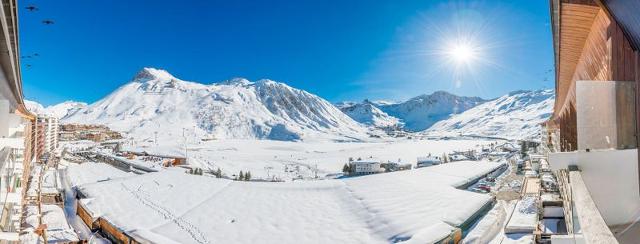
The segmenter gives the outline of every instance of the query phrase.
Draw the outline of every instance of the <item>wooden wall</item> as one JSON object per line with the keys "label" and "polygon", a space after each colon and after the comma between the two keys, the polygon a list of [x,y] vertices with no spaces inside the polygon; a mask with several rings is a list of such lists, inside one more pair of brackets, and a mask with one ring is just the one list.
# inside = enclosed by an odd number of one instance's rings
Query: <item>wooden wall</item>
{"label": "wooden wall", "polygon": [[131,243],[131,238],[123,233],[123,232],[109,222],[103,218],[99,218],[99,222],[100,228],[103,234],[107,236],[111,241],[120,244],[126,244]]}
{"label": "wooden wall", "polygon": [[[565,151],[576,150],[577,140],[575,105],[575,98],[569,90],[574,89],[576,80],[624,81],[635,82],[635,89],[629,88],[628,84],[623,85],[617,101],[617,108],[616,115],[618,130],[618,148],[635,148],[639,143],[637,132],[640,128],[640,121],[636,118],[640,115],[638,111],[640,84],[640,62],[639,52],[634,49],[629,37],[606,9],[600,9],[594,19],[590,29],[581,31],[589,32],[579,53],[579,58],[569,81],[558,80],[557,82],[564,82],[564,86],[570,87],[562,96],[566,97],[559,120],[561,149]],[[577,12],[578,7],[574,4],[568,4],[572,11],[564,11],[565,14],[583,14]],[[560,40],[560,55],[563,55],[563,43],[566,48],[572,43]],[[570,70],[562,62],[568,60],[561,57],[558,66],[565,71]],[[560,37],[569,38],[573,35],[566,34]],[[575,54],[575,44],[573,44],[571,52]],[[560,26],[571,26],[571,23],[565,23]],[[578,29],[571,29],[572,34]],[[590,4],[587,8],[593,7]],[[561,28],[560,33],[564,32]]]}
{"label": "wooden wall", "polygon": [[611,22],[604,11],[600,10],[596,16],[591,27],[572,77],[571,82],[574,82],[580,80],[604,80],[602,81],[612,80],[611,63],[611,59],[612,55],[611,50],[611,45],[608,34],[609,28]]}
{"label": "wooden wall", "polygon": [[78,203],[77,206],[77,214],[86,225],[92,230],[94,230],[98,228],[99,227],[98,220],[94,221],[91,215],[86,211],[82,205],[83,204]]}

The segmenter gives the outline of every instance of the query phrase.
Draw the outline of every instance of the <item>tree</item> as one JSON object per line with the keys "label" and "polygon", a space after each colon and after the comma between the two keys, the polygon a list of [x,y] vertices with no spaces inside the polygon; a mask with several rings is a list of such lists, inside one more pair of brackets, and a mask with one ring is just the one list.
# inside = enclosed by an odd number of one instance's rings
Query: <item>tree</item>
{"label": "tree", "polygon": [[350,168],[348,164],[346,162],[343,167],[342,172],[345,174],[349,174],[350,170]]}
{"label": "tree", "polygon": [[238,178],[238,180],[242,181],[243,179],[244,181],[244,175],[242,171],[240,171]]}
{"label": "tree", "polygon": [[221,178],[222,177],[222,173],[220,168],[219,167],[215,173],[215,175],[217,178]]}
{"label": "tree", "polygon": [[251,177],[251,175],[250,171],[246,171],[248,172],[245,174],[245,181],[250,181]]}
{"label": "tree", "polygon": [[443,155],[443,163],[449,163],[449,160],[445,152]]}

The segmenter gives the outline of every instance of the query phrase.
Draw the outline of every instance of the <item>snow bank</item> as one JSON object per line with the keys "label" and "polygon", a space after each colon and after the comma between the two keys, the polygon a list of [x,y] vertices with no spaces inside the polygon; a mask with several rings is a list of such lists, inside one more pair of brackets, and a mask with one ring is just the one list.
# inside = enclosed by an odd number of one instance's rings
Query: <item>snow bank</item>
{"label": "snow bank", "polygon": [[380,243],[409,240],[430,242],[445,237],[483,206],[491,200],[491,196],[455,189],[454,185],[476,175],[485,173],[498,167],[499,163],[483,162],[458,162],[421,169],[338,180],[304,181],[277,183],[231,181],[187,174],[176,171],[165,171],[103,182],[93,183],[78,186],[78,190],[89,198],[80,201],[94,217],[103,217],[137,239],[160,243],[210,243],[214,242],[225,243]]}

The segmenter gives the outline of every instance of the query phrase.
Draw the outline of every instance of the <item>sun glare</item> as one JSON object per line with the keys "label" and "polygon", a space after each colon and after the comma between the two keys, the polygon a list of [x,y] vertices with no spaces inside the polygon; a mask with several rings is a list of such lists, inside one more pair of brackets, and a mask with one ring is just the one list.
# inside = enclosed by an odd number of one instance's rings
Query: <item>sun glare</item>
{"label": "sun glare", "polygon": [[465,63],[470,61],[475,58],[476,52],[472,46],[468,44],[457,44],[453,46],[452,46],[448,53],[448,54],[452,59],[458,63]]}

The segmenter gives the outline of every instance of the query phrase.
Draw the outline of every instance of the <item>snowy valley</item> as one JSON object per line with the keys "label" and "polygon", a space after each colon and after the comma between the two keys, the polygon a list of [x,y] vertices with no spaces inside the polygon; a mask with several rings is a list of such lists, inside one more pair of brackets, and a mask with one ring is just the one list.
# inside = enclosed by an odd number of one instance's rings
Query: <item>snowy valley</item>
{"label": "snowy valley", "polygon": [[[73,208],[68,214],[75,217],[79,210],[96,219],[105,219],[133,239],[157,243],[211,243],[217,241],[240,243],[271,242],[304,243],[350,242],[354,239],[370,243],[407,242],[429,243],[458,239],[468,232],[480,213],[491,210],[494,199],[483,180],[490,175],[501,175],[518,158],[513,140],[534,136],[538,123],[548,117],[554,99],[549,91],[515,92],[490,101],[475,97],[462,97],[441,91],[400,102],[345,102],[333,104],[318,96],[271,80],[250,81],[240,78],[208,85],[178,79],[164,70],[145,68],[124,85],[93,104],[71,102],[45,107],[34,102],[27,104],[36,113],[60,118],[62,124],[102,124],[125,135],[123,139],[103,141],[65,140],[56,151],[60,171],[38,170],[62,178],[66,191],[81,194],[78,201],[72,194],[66,199]],[[76,218],[69,221],[82,240],[92,235],[84,219]],[[81,133],[94,133],[99,127],[78,127]],[[261,223],[270,229],[246,231]],[[75,238],[67,227],[61,234]],[[202,213],[216,217],[202,219]],[[129,209],[139,209],[133,215]],[[216,226],[213,230],[202,226]]]}
{"label": "snowy valley", "polygon": [[[90,105],[77,102],[67,102],[45,108],[34,102],[27,103],[34,112],[60,117],[62,124],[91,122],[106,125],[125,136],[123,147],[128,150],[189,157],[189,165],[211,171],[221,169],[230,176],[242,170],[250,171],[258,178],[287,180],[337,174],[347,158],[375,158],[384,162],[412,163],[418,157],[475,149],[498,138],[514,140],[536,136],[538,124],[548,118],[553,102],[552,91],[514,92],[493,100],[486,100],[475,97],[461,97],[442,91],[416,97],[403,102],[380,102],[365,100],[361,103],[344,102],[334,105],[320,97],[275,81],[265,80],[254,82],[239,78],[208,85],[180,80],[166,71],[153,68],[144,68],[127,83],[104,98]],[[425,138],[454,138],[455,140],[426,140]],[[411,132],[427,125],[428,129]]]}

